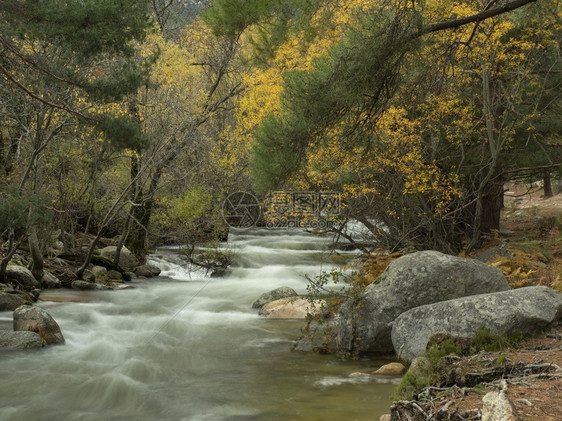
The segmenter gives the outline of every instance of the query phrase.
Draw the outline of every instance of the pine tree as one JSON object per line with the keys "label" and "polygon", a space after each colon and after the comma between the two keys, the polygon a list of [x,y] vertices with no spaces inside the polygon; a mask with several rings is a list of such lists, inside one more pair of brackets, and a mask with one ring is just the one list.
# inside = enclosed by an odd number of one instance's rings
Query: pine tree
{"label": "pine tree", "polygon": [[153,24],[148,14],[147,0],[85,0],[77,2],[69,2],[61,0],[7,0],[0,2],[0,72],[5,82],[23,91],[29,98],[66,111],[79,117],[82,121],[99,127],[110,139],[137,149],[139,140],[138,131],[130,128],[131,122],[122,117],[117,119],[109,115],[100,115],[70,101],[61,102],[51,99],[51,90],[64,89],[74,98],[78,97],[92,105],[117,101],[148,83],[148,73],[153,57],[141,61],[136,54],[135,44],[142,41]]}

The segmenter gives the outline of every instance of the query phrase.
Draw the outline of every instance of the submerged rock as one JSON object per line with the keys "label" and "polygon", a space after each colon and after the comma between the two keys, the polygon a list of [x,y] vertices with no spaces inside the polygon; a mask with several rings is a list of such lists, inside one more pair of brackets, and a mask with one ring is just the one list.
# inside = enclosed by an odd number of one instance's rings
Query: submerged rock
{"label": "submerged rock", "polygon": [[479,329],[488,328],[492,334],[506,335],[533,333],[548,327],[562,317],[562,294],[543,285],[507,291],[460,298],[418,307],[405,312],[395,320],[392,330],[392,342],[399,358],[408,361],[424,354],[429,340],[434,334],[443,333],[456,337],[474,337]]}
{"label": "submerged rock", "polygon": [[284,286],[265,293],[260,296],[252,305],[252,308],[258,309],[269,303],[273,301],[291,297],[295,297],[298,295],[292,288]]}
{"label": "submerged rock", "polygon": [[59,326],[53,318],[44,310],[38,307],[22,306],[15,310],[13,315],[14,319],[13,321],[14,331],[29,331],[37,333],[46,344],[64,344],[65,340]]}
{"label": "submerged rock", "polygon": [[42,347],[42,343],[41,338],[37,333],[29,331],[16,331],[0,330],[0,349],[7,350],[16,350],[33,349],[37,349]]}
{"label": "submerged rock", "polygon": [[392,352],[391,330],[393,321],[403,312],[419,306],[471,295],[509,290],[509,285],[500,270],[490,267],[479,261],[452,256],[435,251],[421,251],[404,256],[392,262],[381,276],[380,283],[369,285],[362,296],[355,300],[350,300],[341,307],[338,331],[338,346],[342,352]]}

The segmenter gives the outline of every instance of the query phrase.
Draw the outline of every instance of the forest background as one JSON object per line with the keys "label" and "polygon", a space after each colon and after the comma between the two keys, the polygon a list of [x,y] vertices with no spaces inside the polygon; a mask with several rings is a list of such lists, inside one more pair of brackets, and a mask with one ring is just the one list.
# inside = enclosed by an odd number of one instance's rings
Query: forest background
{"label": "forest background", "polygon": [[0,230],[2,237],[0,280],[19,247],[30,249],[35,277],[40,280],[46,256],[55,242],[62,242],[65,253],[77,256],[77,275],[80,279],[100,241],[110,241],[141,256],[156,244],[219,241],[226,229],[221,213],[222,202],[233,191],[249,191],[262,198],[272,189],[340,192],[343,204],[334,234],[346,237],[345,222],[361,221],[377,241],[359,245],[366,251],[379,247],[391,250],[435,249],[450,253],[470,252],[499,230],[505,183],[516,180],[541,181],[548,197],[561,173],[561,12],[558,0],[407,0],[308,0],[219,0],[204,2],[83,0],[79,1],[0,1]]}

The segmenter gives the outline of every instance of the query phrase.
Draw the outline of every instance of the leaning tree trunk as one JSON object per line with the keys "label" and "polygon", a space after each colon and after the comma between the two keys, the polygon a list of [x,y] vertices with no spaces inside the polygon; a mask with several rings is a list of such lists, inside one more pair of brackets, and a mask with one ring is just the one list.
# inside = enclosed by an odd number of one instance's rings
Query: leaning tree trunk
{"label": "leaning tree trunk", "polygon": [[39,280],[43,277],[44,273],[44,265],[43,254],[37,233],[37,229],[34,225],[30,229],[28,237],[28,243],[30,250],[33,263],[32,264],[32,273],[35,279]]}

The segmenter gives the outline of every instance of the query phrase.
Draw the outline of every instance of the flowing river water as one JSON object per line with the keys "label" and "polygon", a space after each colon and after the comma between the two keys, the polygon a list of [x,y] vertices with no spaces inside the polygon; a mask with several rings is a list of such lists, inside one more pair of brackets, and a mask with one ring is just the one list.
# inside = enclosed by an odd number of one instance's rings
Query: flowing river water
{"label": "flowing river water", "polygon": [[[251,231],[234,231],[229,238],[229,247],[235,252],[235,262],[226,277],[209,279],[202,276],[189,275],[172,250],[160,250],[149,259],[163,269],[161,278],[131,282],[135,289],[119,291],[80,291],[61,290],[45,294],[47,300],[37,303],[50,313],[59,324],[66,339],[66,345],[50,347],[37,351],[0,353],[0,421],[17,420],[281,420],[375,420],[388,411],[396,379],[383,379],[372,376],[350,377],[351,372],[371,372],[385,362],[376,360],[342,361],[333,356],[290,352],[290,347],[304,325],[304,321],[270,320],[259,317],[250,305],[262,293],[281,286],[293,287],[298,293],[306,293],[304,274],[315,275],[334,266],[333,257],[327,251],[328,239],[296,231],[276,231],[255,229]],[[0,313],[0,324],[5,328],[11,321],[11,313]]]}

